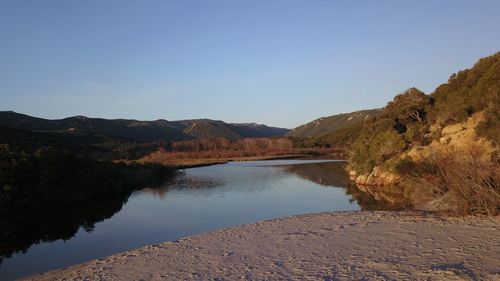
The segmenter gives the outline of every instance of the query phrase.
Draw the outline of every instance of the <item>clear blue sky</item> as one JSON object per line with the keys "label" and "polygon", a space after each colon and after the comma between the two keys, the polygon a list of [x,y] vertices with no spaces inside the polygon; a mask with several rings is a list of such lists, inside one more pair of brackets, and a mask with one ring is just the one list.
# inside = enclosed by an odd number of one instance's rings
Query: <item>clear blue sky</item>
{"label": "clear blue sky", "polygon": [[212,118],[233,122],[255,122],[278,126],[293,127],[319,117],[357,110],[384,106],[394,95],[413,85],[428,93],[458,70],[469,67],[478,59],[500,50],[500,0],[405,1],[263,0],[191,1],[59,0],[0,0],[0,110],[11,110],[46,118],[59,118],[76,115],[107,118],[164,119]]}

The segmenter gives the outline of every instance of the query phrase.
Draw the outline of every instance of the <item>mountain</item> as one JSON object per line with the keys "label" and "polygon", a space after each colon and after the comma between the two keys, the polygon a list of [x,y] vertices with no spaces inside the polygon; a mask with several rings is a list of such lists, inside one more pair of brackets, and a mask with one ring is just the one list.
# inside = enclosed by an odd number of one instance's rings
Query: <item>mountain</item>
{"label": "mountain", "polygon": [[374,109],[370,110],[364,110],[330,116],[328,117],[322,117],[320,118],[291,130],[286,136],[299,137],[319,137],[339,131],[360,125],[363,121],[367,120],[372,117],[377,116],[382,111],[379,109]]}
{"label": "mountain", "polygon": [[290,131],[289,129],[273,127],[271,127],[264,125],[253,123],[242,123],[238,124],[233,122],[233,128],[236,133],[243,137],[249,138],[264,137],[284,136]]}
{"label": "mountain", "polygon": [[114,119],[90,118],[83,116],[78,116],[55,120],[51,120],[34,117],[10,111],[0,111],[0,126],[39,132],[66,132],[88,134],[90,133],[99,134],[126,139],[139,142],[150,142],[162,140],[167,141],[174,141],[204,138],[213,138],[222,137],[230,139],[235,139],[249,137],[270,137],[281,136],[288,133],[288,129],[270,127],[253,123],[249,124],[232,124],[214,120],[206,119],[183,120],[177,121],[158,120],[152,121],[141,121],[129,119]]}

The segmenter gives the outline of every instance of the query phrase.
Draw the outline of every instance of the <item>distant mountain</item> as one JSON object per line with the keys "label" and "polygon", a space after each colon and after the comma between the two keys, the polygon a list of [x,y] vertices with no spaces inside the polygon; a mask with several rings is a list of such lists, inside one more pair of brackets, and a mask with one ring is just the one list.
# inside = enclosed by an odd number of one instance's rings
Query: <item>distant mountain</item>
{"label": "distant mountain", "polygon": [[197,120],[187,120],[174,122],[178,127],[182,129],[183,133],[193,138],[201,139],[206,138],[212,138],[223,137],[229,139],[237,139],[242,137],[234,132],[231,124],[226,123],[222,121],[218,121],[206,119],[201,119]]}
{"label": "distant mountain", "polygon": [[285,135],[291,130],[283,128],[271,127],[264,125],[253,123],[241,123],[239,124],[232,124],[235,132],[239,135],[243,137],[251,138],[258,137],[262,137],[283,136]]}
{"label": "distant mountain", "polygon": [[299,137],[319,137],[361,125],[362,122],[380,114],[381,110],[379,109],[373,109],[371,110],[364,110],[341,114],[325,117],[320,118],[291,130],[286,136]]}
{"label": "distant mountain", "polygon": [[163,120],[147,121],[141,121],[129,119],[112,119],[90,118],[83,116],[78,116],[55,120],[42,119],[10,111],[0,111],[0,126],[39,132],[61,132],[65,131],[75,133],[90,134],[88,133],[101,134],[141,142],[149,142],[161,140],[170,141],[175,141],[202,138],[211,138],[222,137],[230,139],[235,139],[247,137],[272,137],[285,135],[290,130],[286,129],[270,127],[253,123],[249,124],[232,124],[214,120],[207,119],[203,119],[172,121]]}

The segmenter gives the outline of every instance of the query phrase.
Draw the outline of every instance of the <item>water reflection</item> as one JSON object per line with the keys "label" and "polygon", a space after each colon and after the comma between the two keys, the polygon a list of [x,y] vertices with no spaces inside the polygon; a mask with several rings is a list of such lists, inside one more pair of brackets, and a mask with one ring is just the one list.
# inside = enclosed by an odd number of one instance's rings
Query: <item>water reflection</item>
{"label": "water reflection", "polygon": [[295,174],[301,178],[311,181],[323,186],[338,187],[347,187],[349,180],[348,176],[344,167],[344,161],[334,161],[330,162],[326,162],[306,164],[292,165],[277,165],[277,167],[282,167],[289,173]]}
{"label": "water reflection", "polygon": [[412,209],[413,205],[411,201],[405,196],[405,192],[401,190],[399,186],[360,186],[350,182],[346,190],[347,194],[351,195],[353,199],[359,204],[362,210],[367,211],[374,211],[381,210],[387,211],[391,210],[396,211]]}
{"label": "water reflection", "polygon": [[[196,197],[206,197],[214,193],[225,194],[229,192],[258,192],[270,187],[260,182],[270,178],[277,180],[285,178],[287,174],[293,174],[304,180],[310,181],[325,187],[343,188],[346,194],[351,196],[351,202],[355,202],[364,210],[395,210],[410,209],[415,207],[415,202],[419,202],[414,190],[409,187],[374,187],[356,186],[350,182],[344,168],[344,162],[327,162],[284,165],[274,165],[277,169],[273,171],[261,170],[262,166],[246,166],[246,177],[238,173],[227,174],[227,167],[223,172],[225,176],[217,174],[218,169],[205,168],[208,173],[187,174],[183,171],[173,178],[168,180],[162,187],[154,188],[147,188],[134,192],[134,195],[147,194],[162,200],[166,199],[169,192],[189,189],[197,192]],[[91,203],[84,206],[62,209],[48,209],[32,211],[17,212],[13,214],[0,214],[0,265],[4,257],[10,257],[13,253],[20,252],[25,253],[32,245],[60,240],[70,240],[81,228],[90,233],[94,228],[95,224],[110,218],[116,213],[120,211],[129,198],[130,193],[121,195],[111,201],[96,203]],[[234,189],[230,183],[239,183],[240,188]],[[248,185],[243,184],[248,181]]]}
{"label": "water reflection", "polygon": [[412,185],[402,184],[395,186],[362,186],[350,183],[347,189],[347,194],[351,195],[357,202],[363,210],[429,210],[433,195]]}
{"label": "water reflection", "polygon": [[109,218],[122,209],[128,198],[128,195],[122,195],[123,197],[110,201],[92,204],[81,207],[58,209],[18,210],[15,214],[2,213],[0,216],[0,266],[4,258],[8,257],[17,252],[26,253],[31,246],[35,244],[44,243],[60,240],[68,240],[72,238],[81,227],[88,232],[92,232],[96,223],[100,222]]}
{"label": "water reflection", "polygon": [[396,210],[412,208],[418,200],[418,193],[408,188],[355,187],[349,181],[342,161],[307,161],[282,160],[275,161],[235,163],[185,170],[159,188],[147,188],[113,198],[70,208],[19,212],[12,214],[0,214],[0,259],[5,258],[0,266],[0,279],[12,279],[61,267],[135,248],[212,230],[274,218],[313,212],[357,210]]}
{"label": "water reflection", "polygon": [[357,203],[364,211],[387,210],[399,210],[422,209],[425,204],[429,201],[429,197],[413,187],[408,185],[388,186],[365,186],[357,185],[350,180],[345,169],[345,162],[339,161],[329,162],[315,163],[303,165],[279,165],[276,167],[282,167],[289,173],[295,174],[301,178],[311,181],[323,186],[336,187],[340,187],[345,188],[345,192],[352,197],[351,201]]}
{"label": "water reflection", "polygon": [[171,190],[194,189],[192,190],[209,189],[225,185],[223,180],[211,177],[205,176],[190,176],[186,175],[185,171],[180,171],[182,172],[178,172],[176,176],[166,181],[165,184],[160,187],[149,187],[135,192],[134,194],[147,193],[162,200],[166,198],[167,193]]}

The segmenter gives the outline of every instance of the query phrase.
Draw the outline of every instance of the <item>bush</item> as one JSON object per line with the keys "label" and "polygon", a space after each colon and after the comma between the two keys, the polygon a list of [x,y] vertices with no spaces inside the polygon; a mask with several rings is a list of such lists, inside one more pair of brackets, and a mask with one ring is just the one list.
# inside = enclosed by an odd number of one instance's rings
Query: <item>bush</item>
{"label": "bush", "polygon": [[433,112],[433,121],[445,122],[450,119],[452,123],[464,121],[471,113],[481,111],[498,102],[500,83],[500,52],[491,56],[481,59],[475,64],[473,68],[461,71],[451,76],[448,82],[439,86],[431,96],[435,101]]}
{"label": "bush", "polygon": [[374,167],[381,164],[395,156],[396,156],[403,152],[406,148],[406,144],[402,136],[393,130],[387,130],[376,135],[370,140],[366,140],[365,142],[359,141],[354,144],[352,150],[353,155],[351,161],[352,168],[361,173],[370,173]]}
{"label": "bush", "polygon": [[476,146],[471,146],[466,149],[454,149],[442,153],[436,154],[425,163],[420,163],[420,170],[425,172],[425,174],[414,176],[411,181],[415,184],[422,188],[428,189],[435,195],[436,199],[442,200],[448,206],[447,211],[457,215],[474,215],[481,214],[493,216],[500,214],[500,164],[499,159],[487,159],[487,154],[482,147]]}

